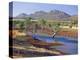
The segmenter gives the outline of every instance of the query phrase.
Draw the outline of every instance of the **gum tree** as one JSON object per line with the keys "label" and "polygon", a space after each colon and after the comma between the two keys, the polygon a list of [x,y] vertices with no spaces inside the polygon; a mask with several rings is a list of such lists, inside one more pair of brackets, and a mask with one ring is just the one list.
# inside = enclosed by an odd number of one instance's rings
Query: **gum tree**
{"label": "gum tree", "polygon": [[54,33],[53,32],[53,37],[59,32],[61,28],[60,27],[60,23],[56,23],[56,24],[52,26],[53,31]]}
{"label": "gum tree", "polygon": [[31,25],[31,20],[32,18],[31,17],[27,17],[27,19],[26,17],[24,23],[25,21],[25,28],[26,34],[29,29]]}

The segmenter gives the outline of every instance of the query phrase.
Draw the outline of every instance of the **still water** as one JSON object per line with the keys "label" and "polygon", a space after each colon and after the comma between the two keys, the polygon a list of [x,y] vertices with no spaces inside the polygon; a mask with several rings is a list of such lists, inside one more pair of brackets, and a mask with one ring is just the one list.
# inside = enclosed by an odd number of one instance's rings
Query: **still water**
{"label": "still water", "polygon": [[77,54],[78,52],[78,39],[76,38],[77,39],[68,37],[60,36],[55,36],[54,38],[50,36],[44,36],[40,35],[36,34],[38,35],[35,34],[31,36],[34,38],[34,39],[43,41],[49,43],[51,43],[55,41],[60,42],[64,44],[63,46],[53,46],[50,48],[55,48],[62,51],[67,53],[70,54]]}

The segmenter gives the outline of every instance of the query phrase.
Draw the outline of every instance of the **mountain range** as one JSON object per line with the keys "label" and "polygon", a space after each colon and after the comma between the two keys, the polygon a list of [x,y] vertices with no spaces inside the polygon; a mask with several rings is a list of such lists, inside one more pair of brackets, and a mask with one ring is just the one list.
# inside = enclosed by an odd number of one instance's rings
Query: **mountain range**
{"label": "mountain range", "polygon": [[56,10],[52,10],[48,12],[43,11],[39,11],[32,13],[34,14],[30,14],[22,13],[13,18],[16,19],[23,19],[29,17],[30,17],[34,20],[42,19],[51,20],[67,20],[73,17],[76,18],[77,18],[77,14],[76,16],[72,16],[62,11]]}

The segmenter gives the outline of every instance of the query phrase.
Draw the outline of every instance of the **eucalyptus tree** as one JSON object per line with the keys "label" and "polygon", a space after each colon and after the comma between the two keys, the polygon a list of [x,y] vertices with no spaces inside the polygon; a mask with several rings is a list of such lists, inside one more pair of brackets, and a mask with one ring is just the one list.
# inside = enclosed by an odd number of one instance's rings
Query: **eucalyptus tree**
{"label": "eucalyptus tree", "polygon": [[19,24],[21,31],[24,31],[25,26],[24,28],[25,24],[24,26],[24,21],[21,21]]}
{"label": "eucalyptus tree", "polygon": [[26,32],[30,30],[29,29],[31,25],[31,20],[32,18],[31,17],[27,17],[27,19],[26,17],[24,23],[25,21],[25,30]]}
{"label": "eucalyptus tree", "polygon": [[47,21],[43,19],[41,19],[40,22],[42,29],[46,26]]}
{"label": "eucalyptus tree", "polygon": [[52,26],[53,31],[54,33],[53,32],[53,37],[59,32],[61,28],[60,27],[60,23],[56,23],[56,24]]}
{"label": "eucalyptus tree", "polygon": [[72,20],[70,26],[71,29],[72,27],[73,26],[77,26],[78,24],[78,20]]}

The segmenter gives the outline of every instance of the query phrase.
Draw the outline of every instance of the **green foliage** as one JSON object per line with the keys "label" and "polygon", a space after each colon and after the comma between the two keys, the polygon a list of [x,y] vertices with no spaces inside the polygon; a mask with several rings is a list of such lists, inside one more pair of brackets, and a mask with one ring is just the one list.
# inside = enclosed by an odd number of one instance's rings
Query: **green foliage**
{"label": "green foliage", "polygon": [[27,17],[25,20],[25,24],[28,25],[32,24],[31,23],[31,19],[33,19],[31,17]]}
{"label": "green foliage", "polygon": [[47,20],[41,19],[40,21],[41,25],[45,26],[47,22],[45,21]]}
{"label": "green foliage", "polygon": [[20,26],[21,30],[24,29],[24,22],[20,22]]}
{"label": "green foliage", "polygon": [[69,27],[72,28],[72,26],[76,26],[76,28],[78,24],[78,20],[72,20],[70,23]]}
{"label": "green foliage", "polygon": [[50,27],[52,27],[52,25],[50,24],[47,25]]}
{"label": "green foliage", "polygon": [[53,23],[52,27],[54,32],[58,32],[61,28],[60,27],[60,23],[55,23],[55,26]]}
{"label": "green foliage", "polygon": [[17,21],[13,21],[14,26],[15,25],[20,23],[20,21],[16,20]]}

